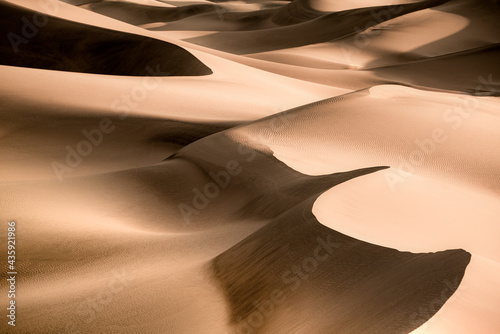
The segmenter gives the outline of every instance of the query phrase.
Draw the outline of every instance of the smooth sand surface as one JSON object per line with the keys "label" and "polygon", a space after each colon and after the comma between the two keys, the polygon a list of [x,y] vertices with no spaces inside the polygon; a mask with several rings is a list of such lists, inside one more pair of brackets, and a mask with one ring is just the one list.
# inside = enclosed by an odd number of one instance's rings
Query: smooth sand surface
{"label": "smooth sand surface", "polygon": [[[104,1],[9,0],[0,2],[3,38],[0,50],[0,221],[16,221],[16,327],[2,313],[1,333],[318,334],[427,334],[494,334],[500,332],[500,225],[500,148],[500,68],[498,64],[500,8],[497,1],[469,0],[414,0],[174,1],[136,0]],[[3,279],[1,305],[6,310],[8,285]],[[7,226],[2,224],[0,238],[7,240]],[[7,268],[5,253],[0,263]]]}

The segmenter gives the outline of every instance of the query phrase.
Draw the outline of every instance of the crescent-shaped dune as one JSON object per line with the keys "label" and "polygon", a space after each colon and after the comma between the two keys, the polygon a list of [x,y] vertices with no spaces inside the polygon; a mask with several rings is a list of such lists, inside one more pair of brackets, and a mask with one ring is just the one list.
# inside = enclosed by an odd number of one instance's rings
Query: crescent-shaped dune
{"label": "crescent-shaped dune", "polygon": [[[1,1],[0,10],[1,34],[8,38],[1,38],[0,51],[0,61],[1,65],[19,66],[44,69],[99,74],[140,76],[138,75],[167,76],[186,76],[207,75],[213,73],[210,69],[185,50],[175,45],[146,37],[94,27],[58,18],[7,3]],[[159,65],[163,71],[155,70]],[[64,30],[64,34],[59,33]]]}
{"label": "crescent-shaped dune", "polygon": [[249,0],[239,1],[181,0],[0,0],[0,235],[2,246],[1,333],[212,334],[500,334],[500,177],[500,67],[498,63],[500,36],[500,4],[492,0]]}

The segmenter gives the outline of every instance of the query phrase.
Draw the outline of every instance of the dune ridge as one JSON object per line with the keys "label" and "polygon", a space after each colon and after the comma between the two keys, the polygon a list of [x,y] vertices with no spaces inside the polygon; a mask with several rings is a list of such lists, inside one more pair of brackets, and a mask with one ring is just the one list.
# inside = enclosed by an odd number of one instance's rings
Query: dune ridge
{"label": "dune ridge", "polygon": [[[180,76],[207,75],[213,72],[188,52],[175,45],[145,37],[88,26],[51,16],[22,7],[17,6],[1,1],[1,10],[2,34],[8,37],[3,39],[0,45],[1,64],[5,65],[99,74],[139,76]],[[61,30],[65,31],[64,35],[58,34]],[[162,71],[157,71],[158,66],[162,67]]]}
{"label": "dune ridge", "polygon": [[[412,333],[419,334],[497,334],[500,330],[500,247],[497,241],[500,193],[499,165],[500,117],[498,58],[500,6],[497,1],[465,0],[300,0],[286,1],[130,0],[106,1],[0,0],[1,43],[0,50],[0,146],[0,221],[16,223],[16,328],[3,321],[0,331],[21,333],[302,334]],[[1,228],[0,237],[7,241],[8,228]],[[4,279],[0,290],[10,288]],[[3,254],[0,263],[7,268]]]}

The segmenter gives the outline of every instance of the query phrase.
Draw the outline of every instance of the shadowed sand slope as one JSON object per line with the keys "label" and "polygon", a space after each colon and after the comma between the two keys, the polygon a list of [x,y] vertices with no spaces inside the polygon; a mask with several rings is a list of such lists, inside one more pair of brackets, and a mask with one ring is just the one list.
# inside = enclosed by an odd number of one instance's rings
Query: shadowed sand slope
{"label": "shadowed sand slope", "polygon": [[[221,134],[216,134],[180,150],[174,158],[188,159],[206,172],[220,170],[220,162],[238,158],[241,174],[231,180],[225,191],[246,188],[245,193],[252,194],[236,213],[237,217],[271,219],[270,223],[216,258],[213,263],[216,277],[220,279],[230,305],[232,322],[236,333],[404,333],[415,329],[437,312],[458,286],[471,255],[461,250],[441,252],[433,254],[413,254],[366,243],[334,231],[318,223],[311,211],[317,196],[329,188],[358,177],[385,169],[385,167],[369,168],[311,178],[294,172],[262,152],[228,140]],[[435,301],[432,310],[425,315],[417,315],[420,308],[430,301]],[[319,255],[318,246],[327,248]],[[260,121],[261,129],[265,127],[265,121]],[[363,319],[359,321],[359,314],[363,314]],[[211,215],[205,211],[200,215]]]}
{"label": "shadowed sand slope", "polygon": [[[313,19],[303,22],[297,14],[285,18],[286,14],[277,14],[276,21],[284,24],[297,23],[287,26],[271,29],[246,32],[223,32],[205,36],[187,39],[188,42],[237,54],[247,54],[296,47],[325,42],[347,36],[352,34],[360,28],[365,29],[377,24],[375,17],[379,17],[382,21],[441,4],[448,0],[427,0],[418,3],[401,5],[390,7],[383,6],[372,8],[364,8],[332,13],[325,13],[314,19],[315,15],[310,15],[297,4],[289,8],[299,9],[302,15],[308,17],[312,16]],[[393,14],[387,15],[389,9]],[[298,16],[299,19],[291,19]]]}
{"label": "shadowed sand slope", "polygon": [[[493,66],[500,57],[500,43],[495,45],[484,47],[455,54],[412,62],[402,65],[378,68],[372,71],[378,76],[392,80],[395,82],[406,82],[417,87],[429,87],[450,91],[462,91],[470,94],[482,96],[486,95],[493,96],[500,96],[500,83],[494,79],[500,77],[500,66]],[[460,68],[460,71],[456,71],[455,68]]]}
{"label": "shadowed sand slope", "polygon": [[122,21],[137,25],[154,22],[167,22],[179,20],[192,16],[215,11],[218,7],[209,4],[189,5],[178,7],[166,7],[142,5],[136,3],[120,2],[98,1],[88,5],[87,8],[93,11]]}
{"label": "shadowed sand slope", "polygon": [[[142,76],[148,75],[159,76],[196,76],[212,74],[212,71],[189,52],[173,44],[150,38],[96,27],[73,22],[47,15],[1,1],[0,6],[0,24],[1,34],[7,38],[0,39],[0,64],[7,65],[65,71],[117,75]],[[159,65],[162,69],[161,73],[156,71]]]}
{"label": "shadowed sand slope", "polygon": [[[233,123],[194,123],[168,119],[131,116],[124,118],[99,115],[80,117],[76,115],[64,115],[45,109],[43,115],[39,113],[30,114],[22,109],[16,109],[26,116],[30,115],[29,120],[5,115],[1,116],[3,127],[9,129],[9,133],[0,142],[0,154],[5,157],[15,155],[18,161],[4,160],[0,163],[2,171],[0,180],[25,180],[51,178],[63,179],[76,176],[148,165],[162,160],[184,146],[210,134],[223,130],[234,125]],[[18,142],[26,142],[31,144],[21,151],[13,149]],[[91,143],[91,149],[85,148],[88,152],[81,154],[84,143]],[[104,133],[101,125],[105,123],[109,125]],[[52,145],[56,146],[55,150],[48,149]]]}
{"label": "shadowed sand slope", "polygon": [[[272,333],[325,333],[334,328],[341,333],[369,332],[366,327],[387,329],[391,334],[413,329],[432,315],[454,291],[469,260],[469,254],[462,251],[449,251],[433,255],[403,253],[355,240],[318,224],[310,212],[317,196],[326,190],[385,169],[376,167],[320,176],[308,176],[293,170],[272,156],[266,148],[254,149],[231,138],[230,133],[222,132],[201,139],[185,147],[172,157],[159,164],[115,172],[70,178],[61,183],[56,180],[1,184],[0,201],[7,204],[11,195],[19,199],[1,214],[13,217],[27,225],[24,254],[34,262],[24,269],[24,276],[39,283],[23,287],[26,292],[19,298],[30,317],[20,325],[23,330],[47,333],[72,328],[121,333],[133,333],[137,331],[179,333],[203,331],[210,333],[246,333],[245,324],[251,322],[257,331]],[[112,301],[96,315],[80,303],[87,298],[96,298],[115,273],[111,264],[127,277],[127,288],[121,293],[112,294]],[[283,306],[276,305],[259,326],[252,317],[255,304],[270,298],[269,293],[281,289],[287,301]],[[419,305],[437,298],[433,311],[423,316],[416,313]],[[207,267],[214,258],[218,277],[222,280],[224,291],[217,290],[218,280],[214,280]],[[50,241],[42,242],[45,228],[53,232]],[[50,320],[43,320],[47,309],[57,314]],[[306,267],[308,272],[296,273],[295,264]],[[88,278],[89,266],[99,278]],[[358,321],[357,311],[365,314],[365,321]],[[43,267],[39,261],[52,253]],[[64,295],[65,304],[53,302]],[[54,291],[58,293],[48,296],[42,291]],[[29,204],[33,210],[19,210]],[[375,310],[384,310],[384,316],[376,314]],[[211,303],[210,311],[200,311]],[[318,260],[305,259],[316,254]],[[191,325],[189,319],[196,319],[196,325]],[[79,216],[71,218],[73,212],[79,212]],[[316,249],[326,243],[324,251]]]}
{"label": "shadowed sand slope", "polygon": [[205,32],[209,33],[215,31],[245,31],[271,28],[276,26],[271,17],[287,2],[259,3],[227,2],[212,2],[206,1],[197,3],[173,2],[173,5],[168,5],[162,2],[154,6],[135,3],[111,1],[98,1],[81,7],[97,13],[136,25],[141,25],[153,31],[180,31],[187,30]]}
{"label": "shadowed sand slope", "polygon": [[[16,333],[205,334],[500,334],[500,176],[500,113],[499,85],[500,3],[492,0],[242,0],[106,0],[0,0],[0,177],[0,240],[8,240],[7,222],[15,221],[16,227]],[[8,281],[1,279],[0,290],[8,291]],[[6,254],[0,256],[0,266],[6,268]],[[5,307],[6,293],[0,300]]]}
{"label": "shadowed sand slope", "polygon": [[[280,116],[272,116],[248,125],[208,137],[180,150],[172,159],[181,158],[189,161],[211,175],[222,167],[221,162],[237,160],[242,173],[230,180],[229,186],[223,191],[244,189],[247,198],[236,212],[235,217],[271,220],[267,225],[216,258],[213,263],[216,277],[220,279],[230,305],[232,322],[237,333],[404,333],[413,330],[432,317],[455,291],[470,260],[470,254],[461,250],[424,254],[401,252],[361,241],[334,231],[319,223],[311,212],[317,197],[327,189],[349,183],[371,173],[379,174],[387,167],[377,167],[313,177],[294,172],[270,156],[263,136],[242,135],[256,127],[263,131]],[[430,301],[434,301],[432,309],[423,316],[417,312]],[[245,138],[259,138],[252,146],[241,145]],[[338,101],[360,98],[360,92],[348,97],[338,97]],[[211,212],[204,211],[192,220],[200,221]],[[296,118],[286,114],[288,123],[300,124]],[[319,255],[318,246],[327,248]],[[313,323],[307,319],[317,319]]]}
{"label": "shadowed sand slope", "polygon": [[309,200],[293,209],[216,258],[213,263],[215,276],[220,280],[230,304],[232,322],[237,328],[236,333],[407,333],[428,320],[418,315],[419,308],[426,307],[429,301],[436,301],[425,317],[431,317],[455,291],[470,260],[470,254],[458,249],[430,254],[413,254],[366,243],[343,235],[319,224],[311,212],[313,200]]}
{"label": "shadowed sand slope", "polygon": [[[347,172],[342,172],[319,176],[310,176],[297,172],[272,156],[269,152],[263,151],[249,147],[231,137],[231,131],[212,135],[185,147],[171,157],[167,161],[179,159],[187,161],[201,169],[210,179],[216,180],[218,184],[227,183],[227,191],[241,192],[248,199],[235,212],[235,219],[249,219],[268,220],[278,216],[290,208],[313,196],[317,195],[336,185],[365,174],[388,168],[383,166],[364,168]],[[235,164],[239,173],[232,177],[225,170],[229,164]],[[204,216],[197,215],[192,217],[198,220]]]}

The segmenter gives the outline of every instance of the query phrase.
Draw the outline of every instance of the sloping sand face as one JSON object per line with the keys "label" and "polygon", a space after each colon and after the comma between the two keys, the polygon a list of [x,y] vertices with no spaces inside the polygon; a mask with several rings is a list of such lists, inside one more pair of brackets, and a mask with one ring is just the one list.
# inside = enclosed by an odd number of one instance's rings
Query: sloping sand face
{"label": "sloping sand face", "polygon": [[[3,39],[0,46],[1,64],[6,65],[56,70],[99,74],[141,76],[147,75],[160,76],[191,76],[212,74],[211,70],[189,53],[178,46],[152,39],[115,31],[102,29],[65,20],[2,2],[1,7],[2,35],[9,37]],[[162,72],[155,73],[157,66],[163,68]],[[13,32],[22,32],[21,36]],[[59,33],[64,30],[64,34]]]}
{"label": "sloping sand face", "polygon": [[84,333],[235,334],[480,333],[500,333],[500,281],[499,212],[500,120],[498,48],[500,7],[496,1],[465,0],[249,1],[159,1],[1,0],[0,83],[0,215],[2,240],[15,239],[15,259],[1,254],[2,273],[2,333]]}
{"label": "sloping sand face", "polygon": [[[32,314],[21,329],[31,331],[35,323],[55,331],[82,327],[91,330],[124,326],[120,331],[131,333],[144,326],[140,321],[148,321],[147,331],[179,332],[197,329],[188,325],[189,319],[196,319],[199,327],[206,326],[213,332],[246,332],[250,325],[255,331],[274,332],[297,326],[317,332],[333,327],[345,332],[356,332],[376,328],[378,309],[387,307],[383,327],[398,333],[413,329],[428,318],[414,317],[419,305],[430,299],[440,299],[428,317],[438,310],[458,285],[471,255],[463,251],[450,251],[437,255],[411,254],[365,243],[331,230],[319,224],[312,215],[311,209],[317,195],[331,187],[369,173],[380,173],[387,167],[377,167],[319,177],[305,176],[291,169],[271,156],[231,140],[225,134],[216,134],[188,146],[161,164],[127,171],[56,181],[4,184],[2,202],[8,204],[9,210],[1,213],[27,223],[25,256],[33,261],[23,269],[31,284],[24,286],[28,293],[18,298]],[[50,305],[63,297],[66,307],[51,308],[59,313],[52,321],[42,321],[43,313],[37,309],[38,304]],[[279,307],[281,301],[266,312],[267,298],[285,299],[280,294],[277,298],[275,290],[282,290],[288,302]],[[201,310],[190,296],[219,305],[208,313]],[[123,318],[121,304],[128,300],[136,318]],[[306,326],[302,322],[320,310],[324,319]],[[357,314],[361,309],[367,318],[365,323],[350,324]],[[122,289],[110,290],[118,276],[124,281]],[[208,261],[213,257],[216,279],[212,279]],[[101,279],[90,279],[87,271],[91,266]],[[415,291],[406,299],[396,298],[404,290]],[[141,292],[144,285],[134,285],[137,279],[148,284],[148,291]],[[447,281],[454,282],[442,298],[442,292]],[[57,295],[43,295],[60,285]],[[30,212],[19,214],[26,205],[33,207]],[[398,313],[385,303],[393,304],[397,300]],[[50,243],[43,241],[48,232],[52,230]],[[184,310],[175,317],[169,316],[174,310]],[[75,321],[61,321],[76,314]],[[224,290],[217,290],[218,278]],[[12,195],[23,200],[10,201]],[[337,317],[328,317],[329,312],[336,313]],[[319,291],[329,291],[329,298]],[[397,281],[400,290],[392,287]],[[143,256],[149,260],[137,262]],[[338,253],[339,244],[345,247]],[[77,211],[79,218],[71,218]]]}
{"label": "sloping sand face", "polygon": [[[470,254],[460,250],[441,252],[429,254],[412,254],[378,246],[353,239],[320,225],[311,212],[312,200],[298,206],[216,258],[214,262],[214,271],[221,281],[232,307],[232,317],[237,333],[337,332],[342,333],[406,333],[418,327],[437,311],[454,292],[470,259]],[[419,308],[426,307],[429,300],[434,301],[432,306],[424,316],[418,314]],[[272,270],[263,270],[263,263]]]}

